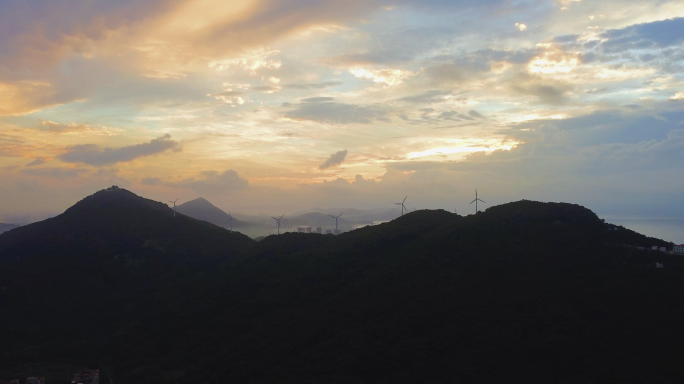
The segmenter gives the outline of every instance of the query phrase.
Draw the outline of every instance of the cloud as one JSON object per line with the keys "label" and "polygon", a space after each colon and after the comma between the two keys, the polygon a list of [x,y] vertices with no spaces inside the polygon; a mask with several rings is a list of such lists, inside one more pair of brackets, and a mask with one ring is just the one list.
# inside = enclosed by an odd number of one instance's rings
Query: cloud
{"label": "cloud", "polygon": [[418,73],[410,70],[394,69],[381,69],[377,70],[375,69],[353,68],[348,71],[358,78],[367,79],[372,80],[375,84],[380,85],[385,87],[389,87],[401,84],[406,79],[417,75]]}
{"label": "cloud", "polygon": [[104,127],[96,127],[86,124],[63,124],[47,120],[39,119],[40,123],[39,129],[53,133],[63,134],[72,133],[85,133],[108,136],[114,136],[124,131],[123,130],[114,128]]}
{"label": "cloud", "polygon": [[0,156],[13,157],[26,157],[31,148],[26,144],[26,140],[22,137],[17,135],[12,135],[8,134],[0,133]]}
{"label": "cloud", "polygon": [[181,149],[179,142],[172,140],[170,135],[166,134],[147,143],[133,145],[119,148],[103,148],[97,145],[91,144],[85,144],[66,147],[66,153],[59,156],[59,159],[68,163],[83,163],[96,166],[109,165],[121,162],[128,162],[140,157],[155,155],[169,150],[180,151]]}
{"label": "cloud", "polygon": [[327,81],[329,82],[311,83],[296,83],[282,84],[282,88],[286,89],[297,90],[302,90],[323,89],[329,87],[339,86],[343,84],[342,82],[334,81]]}
{"label": "cloud", "polygon": [[672,100],[684,100],[684,91],[681,91],[676,93],[668,99]]}
{"label": "cloud", "polygon": [[346,158],[347,154],[348,153],[346,149],[345,150],[339,151],[333,154],[322,164],[319,167],[320,170],[326,169],[340,165]]}
{"label": "cloud", "polygon": [[[205,193],[210,193],[231,190],[238,190],[248,188],[249,184],[248,180],[240,177],[238,173],[231,169],[229,169],[221,173],[214,171],[209,171],[203,172],[201,178],[192,178],[181,180],[180,182],[164,183],[167,185],[188,188]],[[154,178],[148,178],[148,183],[150,182],[155,183]]]}
{"label": "cloud", "polygon": [[327,101],[323,102],[319,99],[327,99],[329,98],[311,98],[320,100],[319,102],[311,101],[299,105],[293,110],[285,113],[286,117],[299,120],[309,120],[332,124],[350,124],[354,123],[367,124],[371,123],[376,118],[383,117],[386,113],[385,111],[376,107],[362,106],[358,105]]}
{"label": "cloud", "polygon": [[[24,81],[6,82],[4,83],[0,81],[0,116],[19,116],[28,114],[49,106],[60,104],[63,100],[55,96],[56,91],[50,83],[37,81]],[[2,57],[0,53],[0,63]],[[0,66],[0,76],[2,72]]]}
{"label": "cloud", "polygon": [[604,51],[609,53],[614,52],[621,52],[631,49],[645,49],[657,47],[661,48],[681,44],[684,40],[684,18],[679,18],[669,19],[647,23],[633,25],[625,28],[609,30],[600,35],[601,37],[608,40],[601,44]]}
{"label": "cloud", "polygon": [[476,118],[483,118],[483,116],[481,114],[474,110],[472,110],[468,112],[469,115]]}
{"label": "cloud", "polygon": [[20,172],[27,175],[35,176],[46,177],[59,179],[66,178],[73,178],[81,176],[81,175],[90,173],[90,171],[86,169],[80,168],[67,168],[49,167],[47,168],[34,168],[24,169]]}

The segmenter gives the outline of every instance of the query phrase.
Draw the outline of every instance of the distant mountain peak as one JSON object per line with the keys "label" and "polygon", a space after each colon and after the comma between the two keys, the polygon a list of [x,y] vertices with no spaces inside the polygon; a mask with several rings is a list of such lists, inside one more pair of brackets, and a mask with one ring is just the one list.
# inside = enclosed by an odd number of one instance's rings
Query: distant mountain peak
{"label": "distant mountain peak", "polygon": [[[216,225],[225,227],[228,223],[230,218],[229,214],[214,205],[209,201],[202,197],[201,197],[191,200],[177,206],[176,210],[184,215],[211,223]],[[243,224],[233,217],[233,226],[237,227]]]}
{"label": "distant mountain peak", "polygon": [[193,205],[194,206],[198,206],[215,207],[211,202],[206,199],[202,197],[198,197],[198,198],[191,200],[179,205],[179,207],[182,206],[189,206]]}

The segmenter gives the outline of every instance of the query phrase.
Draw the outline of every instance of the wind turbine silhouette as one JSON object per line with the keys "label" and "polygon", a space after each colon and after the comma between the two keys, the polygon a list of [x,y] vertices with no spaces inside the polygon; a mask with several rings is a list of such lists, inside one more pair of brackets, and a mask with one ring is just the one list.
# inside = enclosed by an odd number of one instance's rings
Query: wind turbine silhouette
{"label": "wind turbine silhouette", "polygon": [[476,198],[468,205],[470,205],[474,202],[476,205],[476,215],[478,211],[478,201],[481,202],[486,203],[486,202],[478,198],[477,192],[477,188],[476,190]]}
{"label": "wind turbine silhouette", "polygon": [[278,229],[277,233],[279,236],[280,221],[281,218],[284,217],[284,214],[282,215],[278,218],[272,217],[275,221],[276,220],[277,223],[277,227]]}
{"label": "wind turbine silhouette", "polygon": [[339,216],[327,215],[335,219],[336,221],[336,226],[335,230],[337,234],[338,226],[338,218],[344,214],[342,212],[341,214],[337,215]]}
{"label": "wind turbine silhouette", "polygon": [[407,213],[408,211],[409,210],[405,207],[404,202],[406,201],[407,197],[407,195],[404,200],[400,203],[393,203],[396,205],[401,205],[402,210],[401,213],[402,217],[405,209]]}
{"label": "wind turbine silhouette", "polygon": [[230,213],[229,211],[228,213],[229,218],[228,222],[230,225],[230,230],[232,233],[233,229],[232,222],[233,218],[231,214]]}
{"label": "wind turbine silhouette", "polygon": [[173,203],[174,217],[176,216],[176,202],[177,202],[179,198],[178,198],[174,201],[168,201],[172,203]]}

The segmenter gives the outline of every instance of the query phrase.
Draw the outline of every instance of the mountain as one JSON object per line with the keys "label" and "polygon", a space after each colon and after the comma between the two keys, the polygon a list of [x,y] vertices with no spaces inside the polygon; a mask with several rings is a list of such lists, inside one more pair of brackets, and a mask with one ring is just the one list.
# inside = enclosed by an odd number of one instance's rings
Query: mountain
{"label": "mountain", "polygon": [[[672,246],[666,242],[606,224],[587,208],[571,204],[522,201],[489,208],[478,214],[464,217],[444,211],[419,210],[385,223],[332,236],[295,233],[267,237],[244,247],[242,252],[224,261],[180,273],[127,281],[111,291],[83,290],[45,302],[17,287],[0,282],[0,328],[4,348],[0,349],[0,380],[26,373],[61,379],[56,370],[76,366],[102,369],[101,377],[121,383],[187,383],[201,381],[254,383],[293,382],[351,383],[544,382],[568,383],[677,382],[682,380],[681,362],[684,358],[681,297],[684,293],[684,261],[680,256],[640,250],[632,246]],[[31,272],[14,267],[12,275],[22,277]],[[16,260],[0,259],[0,272]],[[27,282],[40,283],[34,276]]]}
{"label": "mountain", "polygon": [[0,223],[0,234],[4,233],[5,232],[18,227],[19,226],[14,224]]}
{"label": "mountain", "polygon": [[[229,214],[218,208],[202,197],[181,204],[176,207],[176,211],[193,218],[211,223],[226,228],[230,227],[229,221],[230,217]],[[233,228],[240,228],[249,227],[251,224],[247,222],[238,220],[237,218],[233,217],[232,224]]]}
{"label": "mountain", "polygon": [[0,286],[15,287],[23,294],[41,296],[44,301],[57,295],[98,288],[106,291],[133,278],[141,279],[175,273],[185,268],[202,268],[202,265],[231,260],[255,243],[246,236],[179,214],[175,218],[172,210],[164,204],[143,198],[123,189],[113,187],[98,192],[83,199],[58,216],[11,230],[0,235],[0,261],[5,261],[4,268],[0,268]]}

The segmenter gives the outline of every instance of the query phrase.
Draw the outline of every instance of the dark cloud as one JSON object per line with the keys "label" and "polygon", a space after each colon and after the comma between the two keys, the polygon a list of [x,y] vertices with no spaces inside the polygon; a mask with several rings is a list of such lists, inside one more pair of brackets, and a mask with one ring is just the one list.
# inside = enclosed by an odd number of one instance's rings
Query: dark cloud
{"label": "dark cloud", "polygon": [[59,156],[60,160],[70,163],[83,163],[98,166],[114,164],[120,162],[128,162],[140,157],[155,155],[169,150],[180,151],[181,147],[179,142],[172,140],[170,135],[167,134],[147,143],[140,144],[119,148],[103,148],[97,145],[91,144],[87,144],[71,146],[66,148],[66,153]]}
{"label": "dark cloud", "polygon": [[469,115],[476,118],[483,118],[483,116],[481,114],[474,110],[472,110],[468,112]]}
{"label": "dark cloud", "polygon": [[323,89],[329,87],[337,86],[343,84],[342,82],[332,81],[316,83],[295,83],[283,84],[282,88],[287,89],[300,90]]}
{"label": "dark cloud", "polygon": [[[667,139],[669,133],[682,128],[678,123],[684,119],[684,111],[664,112],[657,116],[653,116],[645,111],[636,113],[628,109],[621,111],[600,111],[582,116],[558,120],[540,120],[518,124],[510,133],[517,141],[528,141],[535,140],[539,133],[544,131],[543,127],[556,129],[564,138],[566,145],[574,147],[589,147],[599,145],[625,144],[632,145],[643,142],[660,141]],[[642,107],[634,111],[642,111]]]}
{"label": "dark cloud", "polygon": [[36,166],[39,165],[44,164],[47,160],[46,158],[42,157],[37,157],[31,162],[26,165],[28,167]]}
{"label": "dark cloud", "polygon": [[325,102],[316,102],[310,101],[299,105],[293,110],[285,113],[285,116],[294,119],[308,120],[317,121],[330,124],[350,124],[354,123],[367,124],[371,123],[375,118],[382,117],[387,113],[376,107],[371,107],[327,101]]}
{"label": "dark cloud", "polygon": [[681,44],[684,40],[684,18],[679,18],[669,19],[629,26],[625,28],[609,30],[603,33],[601,37],[609,40],[600,44],[605,52],[621,52],[631,49],[644,49],[657,47],[660,48]]}
{"label": "dark cloud", "polygon": [[321,170],[340,165],[346,158],[347,154],[347,150],[345,149],[346,150],[339,151],[333,154],[322,164],[319,167]]}
{"label": "dark cloud", "polygon": [[310,98],[306,98],[302,100],[302,102],[307,103],[313,103],[328,102],[333,101],[336,99],[332,97],[312,97]]}
{"label": "dark cloud", "polygon": [[567,102],[566,96],[571,88],[569,85],[561,84],[539,84],[527,83],[517,84],[513,83],[510,87],[512,91],[521,94],[535,97],[539,102],[544,104],[559,105]]}
{"label": "dark cloud", "polygon": [[400,98],[399,101],[402,101],[412,103],[427,104],[445,102],[445,97],[451,95],[450,91],[435,90],[431,90],[419,94]]}

